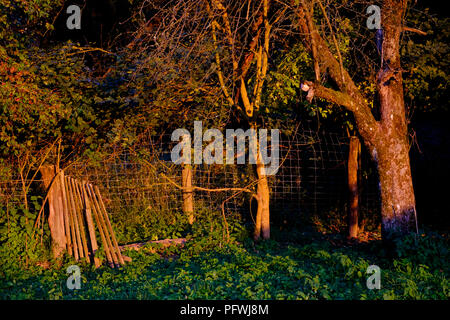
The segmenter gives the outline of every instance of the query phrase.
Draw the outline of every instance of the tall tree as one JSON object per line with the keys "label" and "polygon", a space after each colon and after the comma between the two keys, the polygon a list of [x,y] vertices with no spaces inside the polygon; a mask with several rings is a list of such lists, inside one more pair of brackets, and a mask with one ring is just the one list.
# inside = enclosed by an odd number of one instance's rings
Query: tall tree
{"label": "tall tree", "polygon": [[[219,88],[222,99],[221,108],[230,110],[235,120],[247,128],[257,131],[263,124],[261,103],[268,67],[274,26],[280,22],[287,8],[271,6],[270,0],[258,1],[235,1],[207,0],[201,1],[185,0],[183,1],[173,1],[158,9],[159,24],[155,32],[149,33],[142,27],[142,37],[149,41],[155,41],[156,45],[152,53],[152,60],[165,61],[164,65],[173,64],[175,60],[178,65],[176,72],[192,73],[191,66],[195,69],[200,65],[204,73],[197,83],[208,83]],[[270,238],[270,212],[269,205],[270,191],[267,176],[268,172],[263,162],[261,150],[258,141],[252,157],[256,160],[256,170],[257,176],[255,197],[258,203],[254,238]],[[158,73],[159,78],[165,73]]]}
{"label": "tall tree", "polygon": [[[383,33],[383,38],[381,54],[383,62],[377,74],[376,84],[380,103],[380,120],[375,118],[367,101],[353,79],[343,65],[340,54],[335,57],[331,46],[321,34],[313,19],[314,4],[318,3],[325,15],[325,11],[320,1],[301,0],[296,8],[301,35],[305,45],[310,51],[314,59],[314,67],[316,75],[316,82],[305,81],[303,88],[307,91],[309,100],[315,96],[344,107],[353,113],[359,132],[378,167],[382,205],[382,232],[385,238],[389,238],[392,234],[405,233],[413,230],[415,220],[415,198],[411,175],[407,129],[407,122],[404,103],[402,71],[400,63],[400,37],[404,29],[404,17],[407,7],[407,0],[382,0],[381,15],[381,25]],[[326,72],[336,85],[336,89],[323,86],[319,81],[321,74]]]}
{"label": "tall tree", "polygon": [[[251,129],[257,131],[262,92],[268,68],[268,58],[272,24],[268,16],[270,1],[265,0],[258,4],[248,0],[247,12],[250,12],[254,20],[247,31],[243,32],[239,30],[243,25],[234,23],[234,31],[230,22],[228,10],[220,0],[214,0],[206,4],[212,23],[212,33],[217,74],[223,93],[231,107],[237,108],[248,122]],[[257,141],[257,147],[255,151],[256,167],[258,177],[256,198],[258,202],[254,238],[259,240],[260,236],[267,240],[270,236],[270,191],[259,144]],[[233,88],[228,88],[224,78],[224,74],[222,70],[222,59],[217,39],[219,30],[223,30],[222,35],[231,58],[230,70],[226,70],[233,75],[232,82]],[[247,39],[237,43],[236,38]],[[253,64],[254,73],[248,73]],[[238,15],[243,11],[241,6]],[[222,20],[219,24],[218,16]],[[252,88],[248,88],[250,81]]]}

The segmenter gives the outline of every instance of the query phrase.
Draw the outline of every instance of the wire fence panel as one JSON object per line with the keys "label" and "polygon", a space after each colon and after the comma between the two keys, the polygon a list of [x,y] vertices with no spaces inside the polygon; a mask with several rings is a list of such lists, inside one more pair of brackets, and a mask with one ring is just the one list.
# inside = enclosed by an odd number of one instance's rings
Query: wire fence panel
{"label": "wire fence panel", "polygon": [[[172,142],[169,134],[156,137],[149,137],[147,143],[134,150],[113,150],[108,158],[98,161],[76,161],[65,170],[67,175],[98,186],[105,202],[107,209],[112,215],[130,211],[137,215],[144,210],[150,210],[156,212],[176,212],[182,210],[183,198],[181,190],[177,187],[182,185],[181,177],[182,167],[171,162],[170,152],[177,142]],[[280,135],[279,171],[269,178],[272,212],[283,211],[295,214],[312,213],[338,208],[344,209],[348,200],[347,175],[348,143],[349,139],[344,134],[316,131],[303,128],[293,136]],[[255,188],[256,174],[252,165],[202,164],[193,166],[193,185],[205,189],[228,188]],[[248,193],[233,191],[214,192],[195,190],[194,195],[195,209],[220,209],[223,203],[226,210],[245,212],[250,209],[250,197]],[[363,151],[360,185],[360,205],[363,210],[378,210],[379,202],[378,181],[375,168],[367,153]],[[0,182],[0,200],[2,204],[23,202],[24,197],[23,184],[30,183],[17,178]],[[41,187],[42,181],[35,179],[30,185],[27,196],[40,195],[45,196]]]}

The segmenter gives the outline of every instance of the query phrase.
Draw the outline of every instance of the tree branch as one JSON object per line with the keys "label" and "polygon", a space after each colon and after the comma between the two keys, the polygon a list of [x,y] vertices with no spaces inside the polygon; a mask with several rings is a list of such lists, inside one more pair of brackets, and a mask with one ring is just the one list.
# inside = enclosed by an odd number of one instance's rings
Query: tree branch
{"label": "tree branch", "polygon": [[424,36],[428,33],[421,30],[414,28],[404,26],[402,29],[404,30],[402,31],[407,31],[417,33]]}
{"label": "tree branch", "polygon": [[299,28],[302,34],[305,45],[311,52],[313,48],[312,41],[317,46],[316,57],[322,68],[327,71],[329,75],[337,85],[340,91],[336,91],[322,86],[319,83],[305,82],[313,91],[307,93],[310,100],[314,95],[343,106],[354,114],[358,129],[366,142],[372,144],[376,135],[380,132],[380,126],[372,114],[369,105],[348,73],[337,60],[332,53],[328,44],[320,35],[316,26],[311,20],[308,24],[307,10],[311,9],[306,6],[307,0],[302,0],[302,5],[299,6],[297,12]]}
{"label": "tree branch", "polygon": [[357,110],[356,103],[353,98],[349,95],[323,86],[319,84],[308,81],[303,82],[308,85],[309,89],[308,93],[312,92],[311,95],[324,99],[328,101],[344,107],[349,111],[354,112]]}

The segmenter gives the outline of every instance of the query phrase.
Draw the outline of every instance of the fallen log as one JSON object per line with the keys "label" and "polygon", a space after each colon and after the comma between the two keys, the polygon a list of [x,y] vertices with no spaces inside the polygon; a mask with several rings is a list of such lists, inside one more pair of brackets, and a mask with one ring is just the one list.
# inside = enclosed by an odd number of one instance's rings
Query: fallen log
{"label": "fallen log", "polygon": [[137,251],[144,247],[145,245],[150,244],[161,244],[163,248],[165,248],[174,245],[179,245],[183,246],[186,242],[186,238],[180,238],[176,239],[168,239],[149,241],[140,243],[136,243],[119,246],[120,251],[131,250],[135,250]]}

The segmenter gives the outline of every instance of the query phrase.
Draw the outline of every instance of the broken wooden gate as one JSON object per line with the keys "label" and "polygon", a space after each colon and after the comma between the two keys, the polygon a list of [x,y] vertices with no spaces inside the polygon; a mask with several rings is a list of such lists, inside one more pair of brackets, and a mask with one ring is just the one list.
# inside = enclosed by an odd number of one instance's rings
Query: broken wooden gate
{"label": "broken wooden gate", "polygon": [[101,195],[98,187],[85,181],[81,181],[65,175],[63,170],[58,170],[53,166],[44,166],[41,170],[42,178],[48,193],[47,198],[49,213],[48,221],[52,238],[53,253],[55,257],[60,257],[65,250],[77,260],[85,259],[98,267],[102,263],[96,254],[99,248],[97,240],[97,234],[99,235],[108,264],[112,267],[123,265],[124,261]]}

